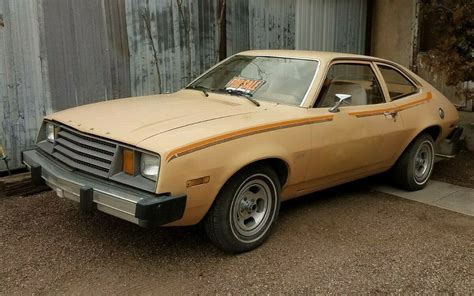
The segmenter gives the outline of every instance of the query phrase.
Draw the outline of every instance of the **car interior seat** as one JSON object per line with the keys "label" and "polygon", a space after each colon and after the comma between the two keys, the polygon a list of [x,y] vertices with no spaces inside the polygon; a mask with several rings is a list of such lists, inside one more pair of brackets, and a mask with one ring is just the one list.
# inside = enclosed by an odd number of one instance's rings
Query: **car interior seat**
{"label": "car interior seat", "polygon": [[367,95],[365,89],[360,84],[351,82],[333,80],[328,87],[327,91],[323,98],[319,107],[332,107],[338,99],[334,96],[337,94],[347,94],[351,95],[351,99],[347,101],[350,105],[356,106],[354,105],[365,105],[368,103],[367,99]]}

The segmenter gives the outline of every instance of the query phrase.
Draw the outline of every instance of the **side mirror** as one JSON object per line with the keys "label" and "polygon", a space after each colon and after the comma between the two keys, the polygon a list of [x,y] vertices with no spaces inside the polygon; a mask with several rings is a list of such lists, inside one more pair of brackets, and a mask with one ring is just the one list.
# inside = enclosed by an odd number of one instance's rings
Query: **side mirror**
{"label": "side mirror", "polygon": [[336,113],[340,111],[339,108],[340,105],[350,99],[351,99],[352,96],[348,94],[335,94],[336,98],[338,98],[338,100],[334,106],[329,109],[329,112],[334,113]]}

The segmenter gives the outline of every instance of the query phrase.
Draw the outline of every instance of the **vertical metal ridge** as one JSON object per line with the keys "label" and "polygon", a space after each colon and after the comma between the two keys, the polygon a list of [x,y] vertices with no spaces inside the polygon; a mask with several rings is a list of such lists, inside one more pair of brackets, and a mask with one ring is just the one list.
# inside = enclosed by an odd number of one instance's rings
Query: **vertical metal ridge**
{"label": "vertical metal ridge", "polygon": [[338,0],[331,1],[319,0],[296,0],[296,49],[329,51],[365,54],[367,23],[367,0],[356,0],[352,1]]}
{"label": "vertical metal ridge", "polygon": [[[0,143],[5,149],[10,161],[10,167],[17,168],[21,165],[21,151],[33,145],[39,125],[47,107],[47,100],[43,83],[42,63],[40,58],[40,26],[38,20],[38,1],[22,1],[0,0],[0,14],[3,24],[0,28],[0,124],[2,128],[0,134]],[[0,170],[7,169],[2,161],[0,165]]]}
{"label": "vertical metal ridge", "polygon": [[[184,26],[180,10],[175,0],[168,1],[154,0],[125,0],[127,30],[130,49],[131,91],[134,96],[158,94],[156,63],[151,52],[151,41],[155,44],[158,54],[158,66],[161,76],[163,93],[173,92],[183,87],[214,64],[217,60],[217,51],[215,47],[217,37],[215,24],[216,20],[217,1],[208,0],[198,1],[186,0],[182,1],[182,10],[186,27]],[[151,31],[151,37],[145,29],[143,16],[144,12],[150,15],[149,19]]]}
{"label": "vertical metal ridge", "polygon": [[226,1],[228,6],[226,15],[227,21],[227,48],[228,56],[249,49],[295,49],[295,38],[296,6],[294,0],[263,0],[259,1],[241,0]]}

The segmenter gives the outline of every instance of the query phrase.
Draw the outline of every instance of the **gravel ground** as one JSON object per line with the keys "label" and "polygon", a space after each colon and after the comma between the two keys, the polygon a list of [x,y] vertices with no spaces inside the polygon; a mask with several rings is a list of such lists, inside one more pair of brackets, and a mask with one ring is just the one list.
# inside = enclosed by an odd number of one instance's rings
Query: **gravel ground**
{"label": "gravel ground", "polygon": [[466,151],[462,151],[453,159],[444,159],[436,163],[433,173],[432,178],[433,179],[466,187],[474,188],[474,152]]}
{"label": "gravel ground", "polygon": [[80,215],[76,203],[55,197],[51,191],[28,197],[0,200],[0,286],[0,295],[25,294],[233,294],[386,293],[449,293],[474,294],[474,218],[369,190],[366,183],[362,181],[282,204],[279,222],[274,233],[264,245],[255,251],[235,256],[225,254],[214,248],[197,228],[166,228],[144,229],[101,213],[86,217]]}

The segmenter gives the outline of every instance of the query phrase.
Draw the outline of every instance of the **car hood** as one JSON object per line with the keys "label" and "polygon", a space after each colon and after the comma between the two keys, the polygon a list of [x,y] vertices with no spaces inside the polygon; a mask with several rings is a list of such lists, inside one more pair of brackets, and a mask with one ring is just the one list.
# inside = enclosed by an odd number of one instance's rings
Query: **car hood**
{"label": "car hood", "polygon": [[[221,95],[213,94],[206,98],[202,93],[194,90],[183,90],[173,94],[160,95],[122,99],[86,105],[58,112],[46,117],[46,119],[56,121],[83,132],[107,138],[131,145],[135,145],[149,138],[168,131],[204,122],[243,114],[259,112],[265,109],[254,105],[250,102],[237,97],[231,98],[227,95]],[[269,106],[273,104],[263,103]]]}

